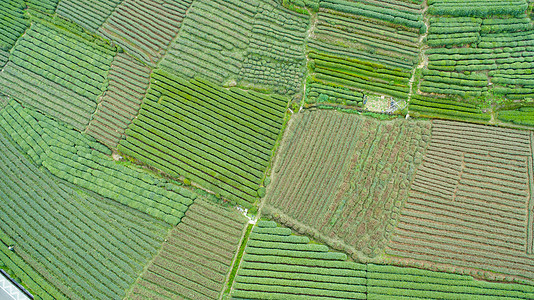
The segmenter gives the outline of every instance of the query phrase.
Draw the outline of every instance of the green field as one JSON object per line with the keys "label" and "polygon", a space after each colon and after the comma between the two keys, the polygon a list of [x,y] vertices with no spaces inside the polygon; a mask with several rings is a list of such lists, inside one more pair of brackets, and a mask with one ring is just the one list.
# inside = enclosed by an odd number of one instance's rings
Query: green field
{"label": "green field", "polygon": [[0,269],[36,299],[303,299],[534,299],[534,2],[530,0],[0,0]]}

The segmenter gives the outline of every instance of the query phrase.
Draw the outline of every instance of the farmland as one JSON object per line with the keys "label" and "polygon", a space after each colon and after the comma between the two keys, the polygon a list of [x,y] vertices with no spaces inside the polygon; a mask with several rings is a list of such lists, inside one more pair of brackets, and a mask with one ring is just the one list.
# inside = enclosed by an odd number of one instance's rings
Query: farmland
{"label": "farmland", "polygon": [[173,38],[175,37],[179,29],[184,16],[185,12],[191,4],[192,0],[171,1],[167,0],[161,1],[152,0],[148,1],[130,0],[126,0],[121,2],[106,21],[98,30],[102,35],[114,41],[149,65],[154,66],[165,52]]}
{"label": "farmland", "polygon": [[[157,250],[170,226],[131,209],[120,207],[116,202],[76,192],[70,185],[56,180],[48,173],[40,170],[27,159],[5,135],[2,130],[1,141],[2,152],[0,166],[2,174],[0,181],[2,232],[0,239],[4,245],[13,246],[16,254],[27,263],[19,266],[35,281],[36,291],[44,291],[43,297],[73,298],[105,296],[111,298],[116,298],[124,295],[127,288],[131,285],[146,263]],[[6,254],[12,256],[7,247],[3,246],[2,262]],[[32,276],[35,271],[39,276]]]}
{"label": "farmland", "polygon": [[[532,163],[531,134],[524,132],[499,129],[453,122],[434,121],[432,131],[432,137],[427,153],[410,189],[410,195],[401,214],[397,227],[386,252],[398,257],[394,259],[413,258],[421,259],[430,265],[450,264],[460,268],[465,268],[467,272],[480,272],[487,270],[509,276],[532,280],[534,260],[530,256],[532,251],[532,210],[531,189]],[[492,136],[492,143],[487,142],[488,136]],[[488,277],[495,276],[487,273]]]}
{"label": "farmland", "polygon": [[0,269],[29,291],[34,299],[381,299],[534,299],[534,155],[533,0],[5,0],[0,2]]}
{"label": "farmland", "polygon": [[122,54],[117,54],[114,58],[108,76],[109,83],[108,88],[102,98],[90,122],[87,127],[86,132],[100,141],[115,148],[124,135],[124,132],[137,114],[149,84],[151,70],[130,57]]}
{"label": "farmland", "polygon": [[[228,85],[233,82],[239,85],[251,85],[259,88],[276,91],[281,94],[288,93],[293,94],[299,91],[305,68],[304,41],[308,21],[302,16],[283,10],[274,0],[260,1],[232,1],[230,6],[221,0],[210,1],[202,0],[194,2],[176,40],[172,43],[167,55],[161,60],[160,68],[189,79],[200,75],[216,83]],[[214,18],[202,17],[213,13]],[[221,27],[218,20],[224,20]],[[272,51],[265,51],[266,47]]]}
{"label": "farmland", "polygon": [[[367,256],[376,256],[383,247],[396,221],[396,217],[407,197],[407,190],[428,144],[430,131],[429,122],[404,122],[400,121],[380,122],[375,119],[329,111],[325,112],[311,111],[293,119],[282,142],[282,157],[275,164],[272,185],[266,199],[266,205],[286,216],[286,223],[299,222],[307,226],[310,233],[315,233],[328,243],[354,253],[356,258],[360,252]],[[329,128],[340,128],[333,132]]]}
{"label": "farmland", "polygon": [[319,9],[308,46],[309,67],[312,75],[307,93],[307,103],[312,104],[323,102],[359,107],[363,106],[363,96],[377,93],[389,96],[399,100],[407,99],[410,93],[410,82],[412,71],[419,61],[420,34],[424,32],[426,27],[423,21],[421,4],[398,1],[391,1],[384,6],[372,1],[363,1],[355,5],[348,1],[320,1]]}
{"label": "farmland", "polygon": [[474,297],[502,297],[508,299],[529,298],[534,296],[534,288],[526,286],[476,281],[471,276],[422,270],[413,268],[357,263],[346,260],[346,254],[331,251],[324,245],[313,243],[307,237],[293,234],[288,228],[282,227],[271,221],[260,221],[253,229],[234,287],[232,299],[305,299],[311,296],[315,299],[393,299],[401,297],[467,299]]}
{"label": "farmland", "polygon": [[[47,113],[81,130],[90,122],[91,114],[95,111],[99,96],[106,90],[105,80],[113,57],[113,52],[75,36],[65,31],[61,31],[52,24],[34,23],[13,49],[8,62],[0,76],[1,87],[0,92],[21,99],[26,103]],[[75,69],[73,65],[81,67]]]}
{"label": "farmland", "polygon": [[[127,138],[121,141],[119,150],[176,176],[180,175],[206,186],[228,199],[246,206],[256,201],[262,179],[284,120],[284,111],[288,101],[280,97],[267,96],[253,92],[244,92],[237,89],[224,90],[205,80],[195,79],[189,81],[160,70],[154,70],[151,76],[151,85],[142,105],[139,115],[126,132]],[[202,136],[194,133],[204,132]],[[223,142],[219,137],[225,137]]]}
{"label": "farmland", "polygon": [[200,299],[216,299],[221,292],[238,246],[245,223],[246,218],[234,211],[220,207],[206,201],[195,201],[180,224],[171,231],[157,256],[151,263],[135,285],[127,299],[145,299],[149,297],[174,297]]}
{"label": "farmland", "polygon": [[24,108],[14,101],[1,112],[0,125],[36,163],[43,166],[56,176],[70,182],[93,191],[105,197],[110,198],[128,206],[135,208],[166,221],[171,224],[176,225],[196,196],[188,190],[177,188],[166,190],[165,182],[147,174],[143,174],[125,166],[116,164],[107,156],[109,149],[89,137],[49,119],[35,111]]}
{"label": "farmland", "polygon": [[[504,3],[490,0],[486,5],[477,5],[481,2],[459,1],[450,4],[445,1],[428,1],[429,24],[427,42],[428,49],[424,54],[428,60],[427,66],[422,71],[422,79],[418,87],[420,93],[439,98],[446,96],[460,102],[473,104],[475,110],[482,108],[487,111],[505,110],[510,106],[516,109],[518,100],[532,99],[533,87],[530,78],[530,65],[532,61],[532,23],[525,13],[526,1],[512,1]],[[525,114],[502,113],[507,117],[500,117],[499,121],[528,125],[530,118]],[[442,111],[455,110],[455,106],[441,106]],[[419,105],[414,111],[421,110]]]}

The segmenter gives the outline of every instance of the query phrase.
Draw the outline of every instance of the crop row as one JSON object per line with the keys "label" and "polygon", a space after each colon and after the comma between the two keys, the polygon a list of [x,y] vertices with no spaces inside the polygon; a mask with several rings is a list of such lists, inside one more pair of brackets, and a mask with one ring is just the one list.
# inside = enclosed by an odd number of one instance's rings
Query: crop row
{"label": "crop row", "polygon": [[[259,3],[258,10],[251,24],[251,35],[247,51],[246,61],[239,74],[244,83],[251,83],[255,86],[283,94],[294,94],[300,90],[305,71],[305,53],[304,42],[309,22],[308,18],[295,14],[291,14],[281,7],[273,2],[264,1]],[[267,63],[274,68],[272,72],[278,75],[279,79],[275,81],[271,80],[271,76],[258,76],[258,71],[265,67]]]}
{"label": "crop row", "polygon": [[[458,151],[464,151],[478,153],[486,153],[490,152],[493,156],[501,153],[508,156],[508,161],[512,160],[523,161],[521,157],[529,154],[528,135],[522,134],[516,134],[511,137],[506,136],[510,130],[499,130],[491,127],[485,130],[480,130],[480,125],[474,125],[466,126],[461,123],[454,122],[440,121],[436,120],[433,124],[440,124],[434,127],[433,132],[437,138],[435,140],[441,143],[451,143],[452,148]],[[463,143],[465,143],[464,149],[454,148]],[[516,164],[512,169],[520,170]],[[492,139],[491,143],[488,139]]]}
{"label": "crop row", "polygon": [[54,14],[56,10],[59,0],[24,0],[24,1],[28,6],[30,8],[34,9],[50,14]]}
{"label": "crop row", "polygon": [[[428,141],[421,140],[422,136],[430,134],[428,128],[424,123],[414,124],[406,127],[399,124],[375,125],[376,129],[371,131],[374,126],[368,123],[362,126],[375,134],[358,135],[358,155],[351,158],[351,164],[343,175],[343,185],[336,192],[335,199],[322,214],[318,227],[325,235],[329,236],[333,233],[348,244],[358,249],[362,249],[366,255],[372,256],[383,246],[383,242],[388,238],[388,226],[395,221],[395,214],[408,195],[401,188],[408,185],[414,175],[413,166],[418,164],[413,155],[407,153],[424,152]],[[358,216],[362,210],[368,216],[372,214],[375,218],[385,220],[382,224],[377,224],[367,218]],[[365,188],[353,191],[350,187],[357,182],[363,183]],[[349,224],[354,230],[346,229]]]}
{"label": "crop row", "polygon": [[106,88],[105,78],[112,60],[112,56],[99,51],[88,42],[84,44],[73,40],[67,35],[40,23],[34,23],[19,41],[13,50],[10,60],[36,74],[44,77],[97,103],[97,98]]}
{"label": "crop row", "polygon": [[311,104],[324,102],[341,104],[349,106],[363,106],[363,93],[346,89],[348,88],[337,87],[330,85],[324,84],[315,80],[307,86],[306,102]]}
{"label": "crop row", "polygon": [[94,137],[106,144],[115,147],[123,136],[125,130],[137,114],[149,83],[149,79],[150,69],[140,64],[128,56],[119,53],[115,58],[108,76],[109,82],[108,89],[103,97],[99,106],[90,123],[87,127],[87,132]]}
{"label": "crop row", "polygon": [[0,50],[9,51],[15,44],[17,40],[24,32],[29,25],[29,23],[26,16],[24,16],[24,10],[25,6],[23,1],[19,0],[12,0],[8,1],[3,1],[0,5],[0,26],[2,27],[2,31],[0,33]]}
{"label": "crop row", "polygon": [[[530,136],[522,132],[447,121],[436,121],[433,126],[431,145],[411,188],[410,196],[402,211],[396,230],[388,249],[388,254],[414,259],[422,259],[436,263],[447,263],[463,268],[482,269],[530,279],[534,263],[525,255],[525,210],[530,196],[526,160],[530,155]],[[505,157],[499,157],[497,153],[505,153]],[[446,178],[440,174],[452,174]],[[494,142],[488,143],[490,137]]]}
{"label": "crop row", "polygon": [[[209,184],[209,188],[234,201],[241,199],[253,203],[263,173],[266,167],[283,121],[286,103],[282,99],[251,92],[244,92],[237,89],[224,90],[206,81],[198,79],[187,81],[157,69],[152,75],[152,85],[142,106],[140,114],[127,131],[128,138],[120,143],[119,149],[128,151],[135,157],[143,157],[153,162],[158,160],[150,157],[154,155],[167,162],[173,175],[180,174],[202,185]],[[142,149],[148,153],[149,157],[140,153],[135,156],[136,149]],[[193,133],[202,131],[197,136]],[[224,136],[224,143],[220,140]]]}
{"label": "crop row", "polygon": [[386,54],[372,53],[365,51],[326,43],[321,40],[309,40],[308,45],[309,49],[312,49],[318,52],[326,53],[331,55],[335,55],[343,57],[348,57],[352,59],[363,60],[374,62],[394,68],[398,68],[406,71],[410,70],[414,63],[401,58]]}
{"label": "crop row", "polygon": [[79,130],[83,130],[90,120],[91,115],[94,111],[96,107],[96,103],[44,77],[37,75],[26,69],[11,62],[4,67],[4,71],[0,76],[0,91],[40,110],[70,125]]}
{"label": "crop row", "polygon": [[[281,94],[298,92],[305,70],[304,41],[308,20],[302,16],[291,13],[270,2],[236,3],[229,6],[225,1],[198,1],[193,3],[176,39],[172,43],[168,52],[162,60],[159,67],[188,79],[201,75],[218,84],[225,84],[234,81],[239,85],[253,86],[263,90],[275,91]],[[215,22],[217,20],[224,20],[223,25]],[[217,18],[204,18],[208,14]]]}
{"label": "crop row", "polygon": [[[317,298],[326,297],[352,299],[365,298],[365,272],[355,271],[361,269],[359,264],[345,262],[346,255],[340,253],[328,252],[328,247],[304,243],[294,243],[287,241],[282,242],[285,236],[275,236],[265,233],[260,229],[276,229],[276,223],[272,222],[260,221],[254,228],[246,248],[244,257],[234,283],[232,297],[258,299],[268,297],[273,298],[282,297],[282,292],[285,299],[297,299],[304,296]],[[255,244],[262,241],[255,239],[261,236],[266,237],[261,239],[267,239],[271,237],[282,241],[278,243],[271,243],[272,249],[256,248]],[[281,246],[285,248],[306,247],[296,251],[279,250]],[[291,264],[286,264],[286,261],[291,261]]]}
{"label": "crop row", "polygon": [[[249,38],[245,33],[250,32],[252,28],[253,16],[256,12],[256,7],[248,7],[252,4],[229,4],[219,1],[194,1],[176,39],[171,44],[167,53],[160,63],[160,67],[168,71],[173,72],[185,78],[191,78],[200,75],[217,83],[222,83],[239,72],[244,57],[236,51],[245,50],[248,45]],[[214,24],[217,19],[224,20],[224,26]],[[206,15],[213,15],[215,18],[205,18]],[[228,54],[223,54],[224,49]]]}
{"label": "crop row", "polygon": [[432,15],[443,15],[461,17],[490,17],[496,15],[507,15],[518,16],[523,15],[528,6],[526,2],[522,0],[508,1],[504,3],[498,0],[477,0],[473,1],[461,0],[450,1],[432,0],[427,2],[429,6],[428,13]]}
{"label": "crop row", "polygon": [[377,38],[405,45],[410,45],[413,47],[417,47],[419,35],[415,32],[396,29],[389,24],[377,22],[371,25],[363,18],[352,15],[345,15],[337,14],[332,12],[320,11],[318,15],[319,22],[323,23],[324,25],[329,24],[351,32],[356,32],[360,35],[368,35],[377,37]]}
{"label": "crop row", "polygon": [[410,75],[402,70],[389,68],[383,65],[364,61],[348,59],[344,59],[338,56],[321,53],[310,52],[309,57],[313,59],[313,68],[315,72],[314,78],[317,80],[334,84],[361,91],[367,91],[381,93],[403,99],[406,98],[409,90],[408,83]]}
{"label": "crop row", "polygon": [[429,33],[427,39],[427,43],[430,47],[434,47],[452,45],[464,45],[478,42],[480,38],[481,25],[482,21],[481,19],[467,18],[432,18],[430,21]]}
{"label": "crop row", "polygon": [[[504,3],[496,1],[475,2],[461,1],[448,2],[432,1],[429,5],[429,13],[438,16],[430,19],[430,25],[427,43],[433,48],[426,51],[429,61],[428,66],[430,70],[456,74],[468,73],[484,74],[488,71],[487,87],[483,86],[481,81],[477,89],[472,81],[451,80],[453,78],[439,78],[443,75],[434,75],[424,74],[420,87],[420,91],[430,94],[447,95],[466,100],[492,95],[509,101],[534,97],[534,91],[532,82],[529,76],[533,61],[532,27],[529,21],[523,16],[524,8],[527,4],[523,1],[515,1]],[[506,15],[501,18],[489,18],[488,14]],[[469,43],[471,47],[449,47],[453,45],[464,45]]]}
{"label": "crop row", "polygon": [[87,0],[81,1],[66,0],[59,2],[56,12],[59,15],[74,21],[82,26],[92,32],[96,32],[100,26],[104,23],[121,1],[119,0],[103,0],[91,1]]}
{"label": "crop row", "polygon": [[[195,196],[183,188],[179,194],[157,186],[157,181],[149,175],[142,175],[138,172],[122,165],[117,164],[106,155],[111,153],[106,147],[84,135],[47,118],[36,112],[23,108],[13,100],[10,106],[4,109],[2,116],[2,124],[6,130],[36,162],[41,164],[53,174],[68,181],[93,191],[103,196],[117,201],[162,219],[172,224],[177,224]],[[31,140],[24,140],[24,136],[31,136]]]}
{"label": "crop row", "polygon": [[[0,189],[2,204],[2,230],[10,239],[1,239],[13,245],[17,254],[52,285],[67,297],[83,298],[104,295],[108,297],[120,297],[122,292],[131,285],[146,262],[160,245],[167,227],[158,222],[139,215],[136,211],[119,207],[115,204],[103,199],[96,200],[88,195],[81,196],[61,183],[55,183],[57,179],[41,171],[12,146],[10,141],[2,135],[2,153]],[[116,206],[108,210],[104,206]]]}
{"label": "crop row", "polygon": [[368,31],[366,36],[353,31],[352,28],[344,30],[340,28],[327,23],[319,22],[315,31],[315,34],[322,36],[330,36],[330,38],[342,39],[344,41],[356,45],[356,48],[362,48],[368,51],[372,51],[369,49],[373,49],[378,53],[382,53],[387,54],[391,53],[396,56],[411,60],[415,60],[418,54],[418,50],[415,45],[411,44],[405,45],[405,44],[395,40],[390,40],[385,36],[379,34],[372,35]]}
{"label": "crop row", "polygon": [[521,125],[534,126],[534,110],[530,107],[523,107],[518,109],[512,110],[508,110],[498,111],[497,118],[501,121],[505,122],[509,122]]}
{"label": "crop row", "polygon": [[[288,153],[281,157],[274,167],[276,175],[271,192],[267,196],[268,204],[294,219],[327,236],[335,237],[351,247],[364,251],[366,255],[371,255],[382,246],[393,215],[407,196],[400,188],[407,186],[414,174],[413,166],[416,162],[413,153],[425,148],[428,138],[421,142],[422,136],[430,134],[427,126],[423,123],[415,123],[404,126],[398,123],[381,124],[371,119],[363,118],[352,115],[341,115],[335,112],[306,114],[293,125],[294,130],[283,140],[281,153]],[[375,218],[383,220],[379,225],[370,219]],[[331,132],[329,128],[344,128],[344,130]],[[363,187],[358,189],[353,188],[357,181]]]}
{"label": "crop row", "polygon": [[246,85],[251,84],[257,87],[262,87],[282,95],[289,93],[293,93],[300,89],[305,71],[302,63],[284,62],[273,61],[271,62],[266,62],[261,56],[255,55],[249,55],[244,62],[238,74],[242,84]]}
{"label": "crop row", "polygon": [[353,3],[343,0],[323,0],[319,3],[321,8],[325,8],[332,9],[343,12],[386,21],[396,24],[418,29],[420,33],[426,32],[426,27],[422,19],[422,15],[417,10],[407,11],[396,8],[390,8],[386,6],[379,6],[374,3],[372,4],[367,4],[363,2]]}
{"label": "crop row", "polygon": [[235,254],[245,223],[246,219],[237,212],[203,200],[197,199],[187,212],[181,223],[171,233],[167,238],[161,250],[148,267],[148,272],[145,272],[134,286],[132,291],[126,298],[135,299],[146,293],[156,296],[177,297],[190,297],[194,294],[195,299],[216,299],[221,292]]}
{"label": "crop row", "polygon": [[186,11],[191,6],[192,0],[187,0],[173,1],[165,0],[160,3],[135,0],[127,0],[120,3],[98,31],[103,35],[110,39],[115,41],[120,45],[138,56],[146,63],[152,66],[156,64],[165,52],[171,42],[178,32]]}
{"label": "crop row", "polygon": [[[503,299],[531,298],[534,293],[534,287],[527,285],[495,283],[474,280],[471,276],[388,265],[364,264],[347,261],[341,258],[336,260],[318,259],[305,259],[299,258],[308,255],[300,254],[288,257],[284,256],[256,254],[250,253],[255,251],[253,243],[259,240],[265,240],[280,239],[280,243],[272,246],[310,245],[298,242],[294,244],[286,240],[282,242],[286,237],[299,237],[292,234],[288,236],[272,235],[263,230],[268,229],[285,229],[270,221],[259,221],[253,229],[231,293],[232,299],[305,299],[311,297],[315,299],[334,299],[338,298],[347,299],[380,299],[398,297],[451,298],[504,297]],[[305,253],[315,253],[312,251],[300,250]]]}
{"label": "crop row", "polygon": [[409,64],[410,67],[418,61],[418,34],[392,26],[392,24],[372,19],[363,18],[358,16],[341,14],[335,11],[330,10],[328,11],[321,11],[318,15],[318,20],[313,35],[317,41],[321,43],[327,50],[344,47],[345,51],[365,53],[365,58],[358,58],[373,61],[372,56],[381,56],[388,60],[398,60],[405,64]]}

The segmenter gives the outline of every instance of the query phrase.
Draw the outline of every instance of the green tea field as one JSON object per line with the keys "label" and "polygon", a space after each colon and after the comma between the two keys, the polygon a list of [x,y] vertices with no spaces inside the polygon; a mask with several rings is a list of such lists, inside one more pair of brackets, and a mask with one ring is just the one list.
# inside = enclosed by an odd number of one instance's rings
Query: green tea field
{"label": "green tea field", "polygon": [[0,0],[0,299],[162,299],[221,300],[448,299],[534,299],[534,0]]}

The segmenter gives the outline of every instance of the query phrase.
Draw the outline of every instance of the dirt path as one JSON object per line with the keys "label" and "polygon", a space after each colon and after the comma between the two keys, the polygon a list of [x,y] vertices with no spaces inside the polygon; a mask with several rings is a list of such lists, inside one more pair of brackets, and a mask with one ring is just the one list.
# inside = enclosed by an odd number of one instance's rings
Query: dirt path
{"label": "dirt path", "polygon": [[[424,23],[426,27],[426,32],[420,35],[418,43],[420,50],[420,63],[413,69],[411,79],[410,77],[409,84],[410,88],[408,96],[408,104],[411,100],[411,98],[414,93],[414,87],[415,77],[418,70],[427,67],[428,63],[428,58],[425,54],[425,51],[428,47],[425,45],[423,45],[423,42],[426,38],[428,36],[429,22],[428,16],[426,14],[428,7],[427,1],[423,1],[423,9],[422,11]],[[418,88],[417,86],[415,93],[417,93]]]}
{"label": "dirt path", "polygon": [[310,14],[310,26],[306,35],[305,45],[306,49],[305,48],[306,64],[306,70],[307,68],[306,76],[304,79],[303,89],[302,94],[302,98],[300,102],[300,107],[298,112],[302,111],[305,101],[305,97],[307,85],[306,78],[308,74],[309,76],[308,64],[309,66],[310,59],[307,52],[307,41],[315,36],[315,29],[317,25],[318,21],[318,14],[308,9],[308,10]]}

